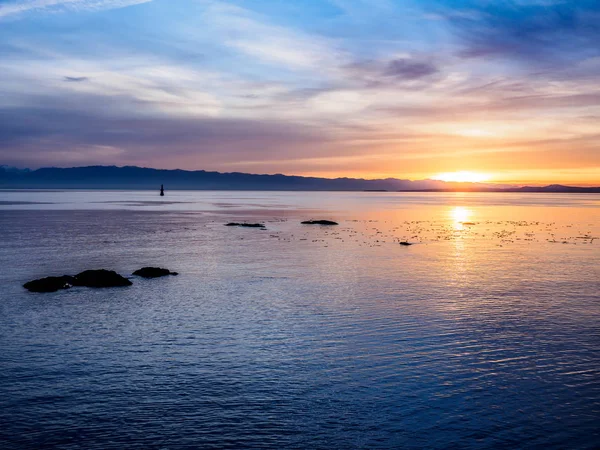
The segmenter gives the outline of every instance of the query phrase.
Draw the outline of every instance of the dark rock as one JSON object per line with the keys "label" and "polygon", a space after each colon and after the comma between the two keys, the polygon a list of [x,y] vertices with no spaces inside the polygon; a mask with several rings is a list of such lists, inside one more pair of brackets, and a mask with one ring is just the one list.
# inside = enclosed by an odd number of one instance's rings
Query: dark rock
{"label": "dark rock", "polygon": [[414,244],[411,243],[406,241],[402,241],[398,244],[404,246],[409,246]]}
{"label": "dark rock", "polygon": [[81,286],[97,288],[131,286],[132,282],[114,271],[105,270],[104,268],[99,270],[87,270],[76,275],[73,284],[75,286]]}
{"label": "dark rock", "polygon": [[257,228],[265,228],[265,225],[260,223],[238,223],[233,222],[225,224],[225,226],[231,226],[229,227],[236,226],[240,227]]}
{"label": "dark rock", "polygon": [[24,284],[23,287],[28,290],[32,292],[38,292],[42,293],[53,292],[63,289],[68,289],[74,285],[74,277],[63,275],[65,276],[51,277],[47,277],[31,281]]}
{"label": "dark rock", "polygon": [[338,225],[338,223],[333,221],[325,220],[310,220],[301,222],[303,224],[307,224],[326,225]]}
{"label": "dark rock", "polygon": [[175,276],[179,274],[176,272],[172,272],[167,269],[155,267],[144,267],[136,271],[132,274],[145,278],[154,278],[171,275]]}

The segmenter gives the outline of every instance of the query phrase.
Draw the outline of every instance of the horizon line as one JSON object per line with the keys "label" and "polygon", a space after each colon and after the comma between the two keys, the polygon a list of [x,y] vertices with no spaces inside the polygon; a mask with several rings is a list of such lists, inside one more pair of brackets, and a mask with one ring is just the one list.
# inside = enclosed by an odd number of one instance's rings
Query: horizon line
{"label": "horizon line", "polygon": [[[554,186],[568,188],[591,188],[600,189],[600,182],[597,184],[579,184],[575,185],[540,181],[536,181],[531,183],[510,181],[488,181],[482,182],[462,181],[447,181],[431,178],[416,179],[392,177],[378,178],[361,178],[349,176],[343,176],[333,177],[291,174],[277,173],[256,173],[237,171],[223,172],[215,170],[197,169],[183,169],[179,168],[171,169],[132,165],[120,165],[112,164],[108,165],[100,164],[90,164],[78,166],[42,166],[35,169],[27,167],[22,168],[5,164],[0,164],[0,169],[10,173],[12,169],[22,173],[30,173],[46,169],[58,169],[63,170],[93,168],[114,168],[119,169],[132,168],[148,170],[176,172],[176,171],[189,173],[198,172],[221,174],[236,174],[258,176],[278,176],[298,178],[326,180],[389,181],[390,180],[408,182],[434,182],[441,183],[452,186],[472,186],[476,188],[487,188],[499,190],[525,188],[545,188]],[[444,191],[444,188],[434,189],[419,189],[419,191]],[[396,192],[408,191],[400,189]]]}

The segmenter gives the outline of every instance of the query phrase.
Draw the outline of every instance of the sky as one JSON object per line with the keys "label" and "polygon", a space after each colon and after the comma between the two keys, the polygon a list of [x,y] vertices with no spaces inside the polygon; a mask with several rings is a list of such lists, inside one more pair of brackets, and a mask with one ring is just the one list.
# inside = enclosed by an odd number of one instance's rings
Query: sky
{"label": "sky", "polygon": [[0,164],[32,168],[49,166],[116,165],[339,177],[424,179],[448,172],[473,172],[497,183],[600,185],[600,1],[596,0],[121,0],[0,0]]}

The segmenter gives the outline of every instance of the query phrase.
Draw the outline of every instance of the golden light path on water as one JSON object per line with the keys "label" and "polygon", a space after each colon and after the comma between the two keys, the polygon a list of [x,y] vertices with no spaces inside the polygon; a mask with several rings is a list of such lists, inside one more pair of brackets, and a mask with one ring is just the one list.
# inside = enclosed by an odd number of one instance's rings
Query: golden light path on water
{"label": "golden light path on water", "polygon": [[464,222],[467,222],[471,217],[473,213],[472,210],[462,206],[457,206],[451,208],[449,216],[450,214],[455,228],[461,228],[464,226]]}

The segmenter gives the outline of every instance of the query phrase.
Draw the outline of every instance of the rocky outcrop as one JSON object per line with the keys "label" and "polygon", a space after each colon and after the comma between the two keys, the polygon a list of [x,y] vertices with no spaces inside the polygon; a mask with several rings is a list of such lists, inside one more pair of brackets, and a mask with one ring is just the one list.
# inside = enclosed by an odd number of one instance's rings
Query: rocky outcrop
{"label": "rocky outcrop", "polygon": [[120,287],[133,285],[131,281],[117,273],[118,272],[102,269],[97,270],[87,270],[78,274],[74,278],[73,286],[82,286],[95,288],[114,287]]}
{"label": "rocky outcrop", "polygon": [[399,242],[399,245],[404,246],[410,246],[414,244],[411,243],[406,241],[403,241]]}
{"label": "rocky outcrop", "polygon": [[42,293],[55,292],[62,289],[67,289],[73,286],[74,278],[70,276],[64,275],[65,276],[51,277],[47,277],[31,281],[24,284],[23,287],[28,290],[32,292],[38,292]]}
{"label": "rocky outcrop", "polygon": [[133,275],[139,276],[145,278],[154,278],[172,275],[175,276],[179,273],[169,271],[168,269],[155,267],[144,267],[134,272],[133,271]]}
{"label": "rocky outcrop", "polygon": [[225,226],[232,227],[236,226],[239,227],[258,228],[265,228],[265,225],[260,223],[241,223],[231,222],[226,224],[225,225]]}
{"label": "rocky outcrop", "polygon": [[333,221],[327,220],[307,220],[309,221],[305,221],[301,222],[301,224],[320,225],[338,225],[338,223]]}
{"label": "rocky outcrop", "polygon": [[97,270],[87,270],[74,276],[65,275],[57,277],[47,277],[31,281],[22,286],[32,292],[54,292],[63,289],[67,289],[73,286],[79,286],[95,288],[116,287],[121,287],[133,285],[131,281],[114,271],[101,269]]}

